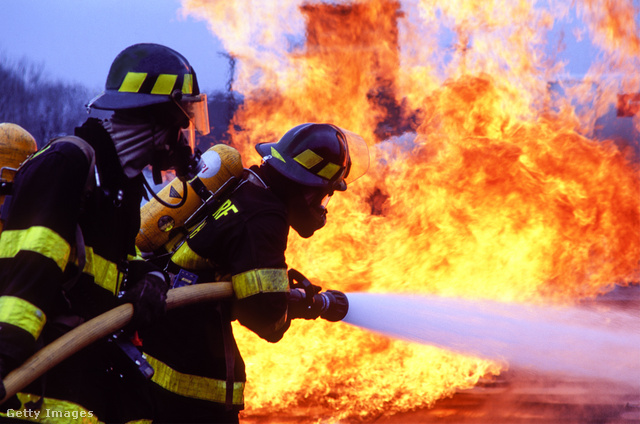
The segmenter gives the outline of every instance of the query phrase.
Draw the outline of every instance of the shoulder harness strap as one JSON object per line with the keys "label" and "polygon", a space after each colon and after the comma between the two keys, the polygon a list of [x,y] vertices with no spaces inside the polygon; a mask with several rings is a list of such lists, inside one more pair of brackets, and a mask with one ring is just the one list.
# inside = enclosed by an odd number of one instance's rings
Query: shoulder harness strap
{"label": "shoulder harness strap", "polygon": [[[89,171],[85,183],[84,190],[85,194],[91,191],[95,185],[97,177],[96,161],[94,148],[87,142],[83,139],[74,135],[68,135],[52,139],[47,145],[65,142],[73,144],[81,150],[85,155],[89,163]],[[86,265],[86,256],[84,239],[80,225],[78,223],[76,227],[75,244],[75,248],[78,261],[78,270],[75,276],[71,278],[63,284],[63,290],[68,291],[76,284]]]}

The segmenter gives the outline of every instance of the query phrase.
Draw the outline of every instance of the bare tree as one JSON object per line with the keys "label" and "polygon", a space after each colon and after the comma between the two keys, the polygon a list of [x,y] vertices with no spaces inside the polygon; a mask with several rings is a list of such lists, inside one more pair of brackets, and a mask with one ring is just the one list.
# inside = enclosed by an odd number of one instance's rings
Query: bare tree
{"label": "bare tree", "polygon": [[73,133],[73,129],[84,121],[87,116],[84,106],[89,99],[89,92],[85,87],[48,80],[44,75],[42,65],[33,64],[23,60],[13,63],[4,58],[0,59],[0,122],[11,122],[22,126],[33,135],[37,142],[39,147],[43,146],[48,140],[58,135]]}

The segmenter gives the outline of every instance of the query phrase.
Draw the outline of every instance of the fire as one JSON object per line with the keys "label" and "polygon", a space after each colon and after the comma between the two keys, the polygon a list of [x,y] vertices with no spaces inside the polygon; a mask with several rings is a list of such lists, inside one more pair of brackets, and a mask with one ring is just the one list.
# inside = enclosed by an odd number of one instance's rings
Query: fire
{"label": "fire", "polygon": [[[302,122],[331,122],[362,135],[369,143],[372,164],[369,173],[331,201],[328,225],[308,241],[291,234],[287,262],[324,287],[346,291],[425,293],[516,302],[549,302],[567,304],[608,291],[613,285],[635,283],[640,277],[640,183],[638,161],[631,147],[592,136],[598,113],[617,103],[619,91],[640,93],[640,47],[636,4],[606,0],[591,0],[580,4],[461,0],[443,3],[430,0],[323,3],[182,0],[186,12],[208,20],[214,33],[241,65],[233,85],[246,99],[233,120],[233,145],[241,150],[246,167],[258,161],[254,143],[277,140],[286,130]],[[387,339],[342,324],[296,321],[280,343],[270,345],[238,326],[234,329],[247,364],[248,379],[245,418],[285,414],[319,420],[357,420],[430,406],[461,388],[473,387],[481,377],[501,373],[508,365]],[[566,63],[558,59],[564,41],[549,44],[556,23],[579,17],[584,21],[576,30],[579,39],[591,37],[600,54],[585,78],[595,84],[558,84],[564,95],[554,97],[549,81],[560,81]],[[632,124],[640,131],[640,115],[634,115]],[[617,75],[613,82],[602,71]]]}

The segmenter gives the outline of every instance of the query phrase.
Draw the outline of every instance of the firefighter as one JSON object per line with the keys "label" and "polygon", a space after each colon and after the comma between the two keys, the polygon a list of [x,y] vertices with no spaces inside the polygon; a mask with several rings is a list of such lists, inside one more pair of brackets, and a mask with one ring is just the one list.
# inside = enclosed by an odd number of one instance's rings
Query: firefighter
{"label": "firefighter", "polygon": [[[168,277],[162,270],[143,260],[136,260],[135,238],[140,226],[140,207],[144,192],[143,169],[150,165],[155,176],[170,168],[186,178],[195,159],[187,137],[191,127],[206,122],[206,95],[200,94],[195,72],[186,59],[176,51],[158,44],[136,44],[125,49],[114,59],[108,74],[104,92],[87,106],[91,109],[111,111],[108,119],[90,117],[69,136],[54,140],[24,163],[17,174],[0,240],[0,376],[4,377],[38,349],[83,322],[125,302],[133,303],[134,312],[127,336],[164,314]],[[138,378],[137,370],[114,344],[105,340],[94,344],[51,370],[44,377],[2,405],[4,411],[13,410],[13,416],[37,416],[49,423],[79,415],[87,421],[126,422],[126,413],[135,413],[135,406],[120,409],[111,407],[110,402],[125,402],[133,380]],[[124,411],[122,416],[114,416],[115,411]],[[16,415],[21,408],[25,413]]]}
{"label": "firefighter", "polygon": [[[368,166],[367,144],[357,135],[330,124],[305,123],[290,130],[277,142],[256,145],[256,149],[263,158],[262,165],[246,169],[238,185],[189,235],[172,256],[167,268],[176,287],[184,282],[231,281],[234,291],[234,299],[199,304],[172,310],[159,322],[141,332],[145,357],[156,370],[148,387],[154,410],[153,422],[236,422],[244,403],[245,367],[232,333],[231,321],[236,320],[270,343],[280,341],[293,318],[316,319],[321,313],[320,309],[302,302],[294,304],[289,297],[290,285],[285,254],[290,226],[303,238],[310,237],[326,224],[327,202],[334,192],[346,190],[347,184],[362,175]],[[320,290],[314,286],[313,294]]]}
{"label": "firefighter", "polygon": [[0,234],[3,228],[2,219],[2,207],[6,195],[10,193],[12,189],[14,176],[20,164],[37,150],[37,144],[35,139],[30,133],[20,126],[13,123],[0,123]]}

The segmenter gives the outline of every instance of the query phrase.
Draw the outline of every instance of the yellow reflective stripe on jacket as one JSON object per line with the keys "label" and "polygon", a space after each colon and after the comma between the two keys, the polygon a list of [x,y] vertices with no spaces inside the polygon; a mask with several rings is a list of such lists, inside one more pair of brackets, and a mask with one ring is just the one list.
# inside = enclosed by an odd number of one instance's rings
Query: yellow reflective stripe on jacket
{"label": "yellow reflective stripe on jacket", "polygon": [[199,255],[190,248],[187,243],[183,243],[173,255],[171,261],[180,267],[190,270],[202,270],[211,269],[213,266],[209,260]]}
{"label": "yellow reflective stripe on jacket", "polygon": [[20,327],[32,335],[37,340],[46,322],[46,316],[43,311],[31,303],[21,298],[10,296],[0,296],[0,323],[4,322],[10,324]]}
{"label": "yellow reflective stripe on jacket", "polygon": [[232,276],[232,284],[236,298],[241,299],[260,293],[275,292],[289,292],[289,283],[286,269],[255,269],[243,273]]}
{"label": "yellow reflective stripe on jacket", "polygon": [[[161,361],[147,354],[144,354],[147,360],[154,370],[152,381],[170,392],[186,397],[220,403],[225,403],[226,399],[226,382],[221,380],[181,373],[173,369]],[[241,405],[244,403],[244,382],[234,382],[233,395],[233,405]]]}
{"label": "yellow reflective stripe on jacket", "polygon": [[24,230],[5,230],[0,235],[0,258],[10,258],[14,257],[21,251],[32,251],[40,254],[54,261],[63,272],[67,262],[71,251],[70,244],[54,231],[48,228],[40,226],[34,226]]}
{"label": "yellow reflective stripe on jacket", "polygon": [[113,294],[117,294],[120,288],[123,276],[119,271],[116,263],[107,260],[99,255],[95,254],[92,247],[85,247],[86,262],[83,272],[92,276],[96,284],[108,290]]}
{"label": "yellow reflective stripe on jacket", "polygon": [[[102,423],[94,413],[75,403],[67,401],[54,399],[26,393],[17,393],[17,397],[21,404],[20,409],[10,409],[5,412],[0,412],[0,417],[10,418],[33,422],[37,422],[51,424],[100,424]],[[39,402],[42,401],[41,407],[37,410],[26,408],[25,405]]]}

